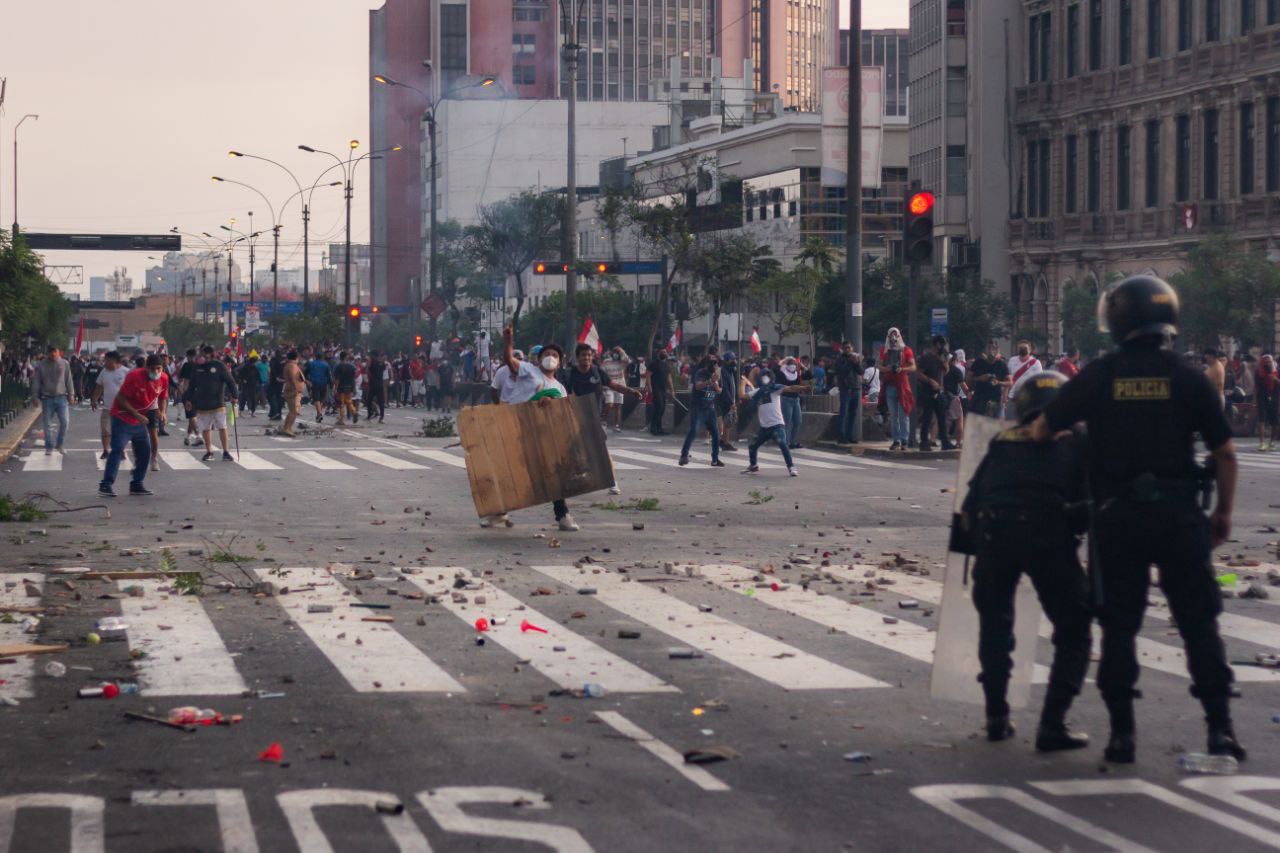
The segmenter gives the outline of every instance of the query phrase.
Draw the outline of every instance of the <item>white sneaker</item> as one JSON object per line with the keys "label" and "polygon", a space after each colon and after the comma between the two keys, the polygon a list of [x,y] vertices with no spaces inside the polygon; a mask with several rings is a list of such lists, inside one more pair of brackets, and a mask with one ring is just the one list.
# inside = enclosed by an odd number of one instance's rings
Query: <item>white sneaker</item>
{"label": "white sneaker", "polygon": [[798,477],[798,470],[794,467],[788,468],[788,472],[791,477]]}
{"label": "white sneaker", "polygon": [[620,495],[622,490],[616,485],[612,485],[608,491],[610,495]]}
{"label": "white sneaker", "polygon": [[480,519],[480,526],[485,529],[502,525],[508,527],[513,527],[514,523],[506,513]]}
{"label": "white sneaker", "polygon": [[558,524],[560,531],[575,532],[580,530],[579,526],[570,515],[566,515],[559,520]]}
{"label": "white sneaker", "polygon": [[150,465],[150,471],[155,472],[159,472],[160,470],[159,464],[157,458],[152,458]]}

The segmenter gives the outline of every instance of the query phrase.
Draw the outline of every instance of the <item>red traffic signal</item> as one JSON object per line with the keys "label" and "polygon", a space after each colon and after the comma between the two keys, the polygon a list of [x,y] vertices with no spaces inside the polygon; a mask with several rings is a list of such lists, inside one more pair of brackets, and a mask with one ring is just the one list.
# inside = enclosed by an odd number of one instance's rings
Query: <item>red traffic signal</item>
{"label": "red traffic signal", "polygon": [[415,347],[421,348],[423,340],[422,335],[415,335],[414,341]]}
{"label": "red traffic signal", "polygon": [[533,272],[540,275],[546,274],[547,270],[547,263],[539,261],[534,264]]}
{"label": "red traffic signal", "polygon": [[928,191],[919,191],[910,195],[906,200],[903,234],[903,258],[910,265],[924,265],[932,262],[934,248],[934,231],[933,212],[936,201],[935,195]]}
{"label": "red traffic signal", "polygon": [[351,319],[358,319],[361,313],[360,308],[356,306],[351,306],[348,311],[348,314]]}
{"label": "red traffic signal", "polygon": [[930,212],[933,208],[935,204],[935,195],[930,192],[924,191],[913,194],[908,203],[908,211],[914,216],[922,216]]}

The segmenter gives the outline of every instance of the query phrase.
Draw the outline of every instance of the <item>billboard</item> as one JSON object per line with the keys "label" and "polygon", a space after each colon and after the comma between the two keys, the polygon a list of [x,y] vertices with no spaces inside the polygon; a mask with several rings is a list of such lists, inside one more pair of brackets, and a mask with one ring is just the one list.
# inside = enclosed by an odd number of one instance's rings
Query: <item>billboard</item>
{"label": "billboard", "polygon": [[[821,182],[823,186],[845,187],[848,150],[847,137],[850,109],[849,69],[845,67],[828,67],[823,70],[822,125],[822,157]],[[882,67],[870,66],[861,68],[861,108],[862,186],[868,188],[880,188],[883,150],[884,110],[884,71]]]}

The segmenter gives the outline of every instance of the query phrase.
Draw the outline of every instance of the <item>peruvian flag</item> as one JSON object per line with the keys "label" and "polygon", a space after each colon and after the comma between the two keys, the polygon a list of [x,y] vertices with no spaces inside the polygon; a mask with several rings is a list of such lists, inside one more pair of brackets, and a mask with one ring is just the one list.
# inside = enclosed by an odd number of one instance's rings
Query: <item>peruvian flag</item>
{"label": "peruvian flag", "polygon": [[758,331],[758,327],[754,327],[750,339],[750,345],[753,354],[759,354],[762,350],[762,345]]}
{"label": "peruvian flag", "polygon": [[578,342],[587,344],[594,348],[598,354],[602,353],[603,349],[599,333],[592,317],[588,315],[585,320],[578,337]]}
{"label": "peruvian flag", "polygon": [[668,349],[674,353],[678,351],[682,343],[682,330],[680,326],[677,326],[668,342]]}
{"label": "peruvian flag", "polygon": [[75,344],[75,353],[81,353],[84,341],[84,320],[82,316],[79,321],[78,329]]}

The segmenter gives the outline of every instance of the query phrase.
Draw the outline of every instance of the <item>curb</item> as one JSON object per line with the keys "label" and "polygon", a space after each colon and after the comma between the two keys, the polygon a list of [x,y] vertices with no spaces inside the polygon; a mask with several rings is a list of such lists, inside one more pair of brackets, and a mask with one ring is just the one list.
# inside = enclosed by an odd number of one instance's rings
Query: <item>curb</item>
{"label": "curb", "polygon": [[12,425],[4,430],[7,432],[11,431],[15,433],[7,438],[0,439],[0,464],[7,462],[18,450],[27,433],[40,416],[40,409],[32,407],[18,416]]}
{"label": "curb", "polygon": [[905,452],[891,451],[886,448],[873,447],[857,445],[848,446],[829,441],[818,441],[818,446],[825,450],[876,459],[899,461],[922,460],[958,460],[960,456],[960,450],[919,452],[914,450],[909,450]]}

